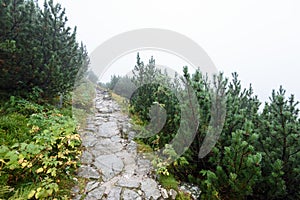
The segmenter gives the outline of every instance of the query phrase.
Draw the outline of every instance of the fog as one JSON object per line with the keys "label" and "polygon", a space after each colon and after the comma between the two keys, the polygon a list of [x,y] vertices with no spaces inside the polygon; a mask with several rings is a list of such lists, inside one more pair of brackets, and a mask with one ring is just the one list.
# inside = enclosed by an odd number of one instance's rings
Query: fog
{"label": "fog", "polygon": [[[293,93],[300,101],[300,90],[298,73],[300,68],[299,52],[300,46],[300,28],[299,24],[300,18],[300,2],[296,0],[281,1],[275,0],[260,1],[256,0],[242,1],[237,0],[219,1],[214,0],[208,1],[195,0],[185,1],[167,0],[161,1],[155,0],[149,1],[133,0],[119,1],[115,0],[105,1],[88,0],[82,1],[58,0],[66,10],[70,27],[77,26],[78,40],[83,41],[90,53],[105,41],[114,36],[124,32],[142,28],[161,28],[175,31],[188,37],[200,45],[210,57],[219,71],[224,72],[227,76],[236,71],[246,88],[251,82],[255,92],[263,102],[267,100],[271,93],[272,89],[278,89],[279,85],[283,85],[288,94]],[[106,74],[100,74],[102,80],[107,81],[111,74],[125,73],[134,66],[136,59],[136,54],[132,53],[124,56],[112,64]],[[152,52],[157,64],[166,65],[174,67],[176,71],[180,71],[185,62],[179,58],[159,52]],[[140,55],[146,63],[150,58],[151,53],[145,52]]]}

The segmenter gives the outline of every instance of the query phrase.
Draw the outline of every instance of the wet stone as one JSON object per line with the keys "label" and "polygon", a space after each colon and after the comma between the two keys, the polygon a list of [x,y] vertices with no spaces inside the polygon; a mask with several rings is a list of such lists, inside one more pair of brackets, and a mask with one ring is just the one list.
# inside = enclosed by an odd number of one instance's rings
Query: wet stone
{"label": "wet stone", "polygon": [[103,180],[106,181],[112,178],[116,175],[120,173],[123,169],[124,165],[122,160],[118,157],[116,155],[112,154],[113,155],[106,155],[98,156],[95,160],[94,165],[102,172],[103,176]]}
{"label": "wet stone", "polygon": [[86,135],[81,137],[82,139],[82,145],[86,147],[92,147],[97,143],[97,139],[91,132],[90,134],[86,134]]}
{"label": "wet stone", "polygon": [[106,138],[101,140],[96,141],[96,142],[95,146],[91,149],[91,151],[95,157],[107,154],[113,154],[118,152],[122,150],[123,148],[122,144],[118,142],[114,142],[109,139]]}
{"label": "wet stone", "polygon": [[99,137],[105,137],[109,138],[118,134],[119,132],[118,127],[116,122],[109,122],[105,123],[99,126],[99,129],[97,135]]}
{"label": "wet stone", "polygon": [[158,186],[155,180],[148,178],[144,180],[143,180],[141,184],[141,190],[144,191],[145,195],[146,200],[147,199],[152,199],[150,198],[157,199],[161,196],[160,190],[159,192]]}
{"label": "wet stone", "polygon": [[111,189],[110,192],[107,197],[107,200],[116,200],[120,199],[120,197],[122,189],[121,187],[115,187]]}
{"label": "wet stone", "polygon": [[100,187],[96,188],[90,192],[89,191],[86,197],[85,200],[101,200],[102,197],[104,193],[105,189],[105,187]]}
{"label": "wet stone", "polygon": [[137,151],[137,145],[134,141],[130,141],[130,142],[127,146],[127,151],[133,155],[135,155]]}
{"label": "wet stone", "polygon": [[162,198],[165,199],[169,198],[169,197],[168,193],[166,189],[162,189],[161,192]]}
{"label": "wet stone", "polygon": [[84,164],[91,164],[93,161],[93,155],[87,151],[83,151],[82,155],[81,156],[81,163]]}
{"label": "wet stone", "polygon": [[120,179],[117,184],[118,186],[130,188],[136,188],[140,187],[140,180],[137,178],[133,177],[129,177],[129,178],[124,177]]}
{"label": "wet stone", "polygon": [[105,114],[109,113],[113,113],[113,110],[109,108],[100,108],[97,110],[101,113],[105,113]]}
{"label": "wet stone", "polygon": [[129,140],[133,140],[135,137],[136,133],[133,131],[129,131],[128,134],[128,138]]}
{"label": "wet stone", "polygon": [[138,166],[136,170],[136,173],[139,174],[147,174],[151,172],[152,170],[152,166],[150,161],[142,158],[138,158],[137,164]]}
{"label": "wet stone", "polygon": [[111,96],[107,94],[105,94],[103,98],[103,99],[107,100],[111,100]]}
{"label": "wet stone", "polygon": [[172,200],[175,200],[177,195],[177,191],[173,190],[175,189],[170,189],[169,193],[171,197]]}
{"label": "wet stone", "polygon": [[96,169],[93,168],[89,166],[81,166],[78,171],[78,176],[85,178],[99,179],[100,177],[100,176]]}
{"label": "wet stone", "polygon": [[142,200],[142,199],[137,192],[133,191],[134,190],[125,189],[123,193],[123,200]]}
{"label": "wet stone", "polygon": [[92,182],[88,182],[85,188],[85,191],[88,192],[92,191],[93,190],[99,186],[99,182],[95,181],[90,181]]}

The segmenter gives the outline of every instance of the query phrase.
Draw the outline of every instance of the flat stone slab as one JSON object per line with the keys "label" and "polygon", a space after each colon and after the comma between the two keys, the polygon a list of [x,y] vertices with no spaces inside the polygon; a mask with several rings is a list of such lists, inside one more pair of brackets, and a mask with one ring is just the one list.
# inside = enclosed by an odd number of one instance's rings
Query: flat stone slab
{"label": "flat stone slab", "polygon": [[117,183],[116,185],[123,187],[130,188],[139,188],[141,183],[140,184],[141,180],[139,178],[135,177],[122,177]]}
{"label": "flat stone slab", "polygon": [[97,181],[92,181],[88,182],[85,188],[85,191],[88,192],[92,191],[93,190],[99,186],[99,182]]}
{"label": "flat stone slab", "polygon": [[135,173],[140,174],[147,174],[152,171],[152,166],[150,161],[146,159],[142,158],[139,157],[137,160],[137,166],[138,166],[136,170],[135,169]]}
{"label": "flat stone slab", "polygon": [[96,188],[90,192],[89,192],[85,198],[85,200],[101,200],[105,190],[105,187],[99,187],[97,188]]}
{"label": "flat stone slab", "polygon": [[78,176],[85,178],[99,179],[100,177],[100,176],[97,170],[89,166],[81,166],[78,171]]}
{"label": "flat stone slab", "polygon": [[113,155],[106,155],[98,156],[95,160],[94,165],[101,171],[103,175],[102,179],[105,181],[107,181],[112,178],[118,174],[123,170],[124,165],[123,160],[116,156],[117,155],[111,154]]}
{"label": "flat stone slab", "polygon": [[91,133],[86,133],[85,135],[81,136],[82,141],[82,145],[86,147],[92,147],[97,143],[97,139],[95,135]]}
{"label": "flat stone slab", "polygon": [[81,156],[81,163],[84,164],[91,164],[93,161],[93,155],[87,151],[83,151],[82,155]]}
{"label": "flat stone slab", "polygon": [[158,188],[157,182],[155,180],[148,178],[144,180],[143,180],[141,184],[141,190],[144,191],[145,195],[145,198],[148,200],[152,198],[154,199],[158,199],[161,195],[160,190]]}
{"label": "flat stone slab", "polygon": [[107,200],[116,200],[120,199],[120,197],[122,189],[121,187],[114,187],[114,189],[113,187],[107,197]]}
{"label": "flat stone slab", "polygon": [[131,154],[125,151],[121,151],[121,152],[116,153],[117,156],[123,160],[124,165],[123,174],[129,176],[127,177],[132,176],[133,176],[138,167],[136,164],[135,158],[134,155]]}
{"label": "flat stone slab", "polygon": [[122,196],[123,198],[123,200],[142,200],[142,199],[137,192],[133,191],[134,190],[125,189]]}
{"label": "flat stone slab", "polygon": [[113,122],[107,122],[103,124],[100,125],[99,128],[98,132],[96,133],[97,135],[97,137],[105,137],[109,138],[118,134],[119,134],[119,132],[117,124],[115,121],[111,121]]}
{"label": "flat stone slab", "polygon": [[119,142],[114,142],[110,139],[106,138],[102,138],[104,139],[98,140],[97,139],[96,143],[93,148],[90,148],[90,150],[95,157],[102,156],[100,155],[114,154],[122,150],[123,149],[123,145]]}

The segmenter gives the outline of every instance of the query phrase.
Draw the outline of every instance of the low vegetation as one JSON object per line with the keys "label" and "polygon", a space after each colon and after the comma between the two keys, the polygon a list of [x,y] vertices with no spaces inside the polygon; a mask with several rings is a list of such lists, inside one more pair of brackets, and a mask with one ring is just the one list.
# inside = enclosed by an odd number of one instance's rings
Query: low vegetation
{"label": "low vegetation", "polygon": [[[45,2],[41,9],[36,1],[30,0],[10,1],[0,0],[0,130],[0,199],[70,199],[70,191],[74,183],[75,172],[80,164],[79,159],[81,152],[81,140],[78,132],[84,124],[86,117],[91,111],[95,90],[91,81],[97,81],[94,74],[88,70],[89,60],[85,46],[76,41],[76,28],[67,27],[67,18],[64,10],[60,4],[56,4],[51,0]],[[85,78],[91,80],[83,82]],[[74,109],[71,108],[74,102]]]}

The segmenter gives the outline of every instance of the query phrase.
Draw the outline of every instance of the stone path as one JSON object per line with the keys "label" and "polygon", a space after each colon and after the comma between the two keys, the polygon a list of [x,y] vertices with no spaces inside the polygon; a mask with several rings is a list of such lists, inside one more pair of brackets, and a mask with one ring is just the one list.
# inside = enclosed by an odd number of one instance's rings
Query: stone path
{"label": "stone path", "polygon": [[111,99],[107,92],[103,91],[98,91],[96,101],[96,115],[88,120],[88,124],[86,130],[81,134],[83,145],[85,149],[81,159],[82,165],[78,171],[78,176],[86,178],[88,180],[83,194],[79,194],[79,186],[73,187],[73,199],[77,200],[81,199],[92,200],[100,199],[115,200],[121,199],[126,200],[153,199],[167,199],[165,198],[175,199],[177,192],[173,190],[168,191],[160,187],[160,186],[151,175],[153,170],[151,162],[141,155],[137,154],[137,144],[132,140],[135,136],[135,132],[130,130],[131,125],[127,116],[120,112],[120,108],[115,101]]}

